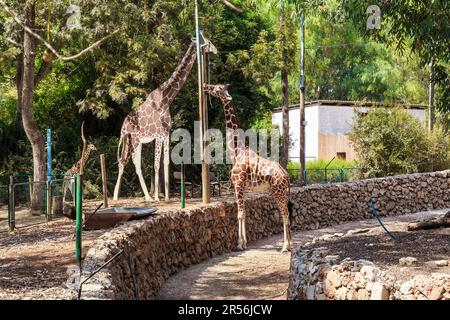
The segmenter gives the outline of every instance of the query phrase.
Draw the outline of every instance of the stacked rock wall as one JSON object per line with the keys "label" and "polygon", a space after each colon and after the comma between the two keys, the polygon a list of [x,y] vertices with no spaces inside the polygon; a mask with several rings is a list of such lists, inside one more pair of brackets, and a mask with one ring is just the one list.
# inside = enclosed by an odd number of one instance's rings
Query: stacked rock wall
{"label": "stacked rock wall", "polygon": [[288,299],[293,300],[450,300],[450,275],[443,273],[434,273],[430,276],[419,275],[410,280],[404,282],[395,280],[371,262],[366,260],[354,261],[348,258],[339,262],[338,256],[332,255],[325,248],[312,250],[298,248],[292,255],[291,264],[291,270],[288,293]]}
{"label": "stacked rock wall", "polygon": [[[85,258],[82,275],[86,276],[101,266],[119,251],[124,250],[118,257],[83,285],[82,298],[89,299],[152,299],[157,297],[161,285],[169,276],[182,269],[216,255],[231,251],[237,244],[237,207],[234,199],[224,200],[219,203],[197,206],[182,210],[161,210],[157,216],[145,220],[126,223],[107,232],[94,242]],[[450,207],[450,171],[433,173],[408,175],[338,184],[326,185],[314,185],[301,188],[292,188],[290,196],[295,206],[292,218],[292,229],[296,230],[315,229],[347,221],[370,218],[370,196],[375,196],[377,209],[380,215],[395,215],[431,209]],[[247,237],[249,241],[263,238],[282,232],[282,222],[275,203],[268,195],[251,195],[246,199],[247,213]]]}
{"label": "stacked rock wall", "polygon": [[316,229],[333,225],[347,221],[355,221],[370,218],[371,214],[370,204],[372,197],[377,211],[380,216],[397,215],[450,207],[450,171],[405,175],[390,177],[364,180],[345,183],[322,185],[313,185],[291,191],[291,199],[294,203],[295,207],[293,215],[293,227],[298,230],[309,229]]}

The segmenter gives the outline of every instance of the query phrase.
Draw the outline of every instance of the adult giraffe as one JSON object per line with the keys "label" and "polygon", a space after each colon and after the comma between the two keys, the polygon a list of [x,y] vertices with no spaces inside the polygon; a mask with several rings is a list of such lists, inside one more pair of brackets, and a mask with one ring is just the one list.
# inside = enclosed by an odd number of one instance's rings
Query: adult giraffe
{"label": "adult giraffe", "polygon": [[246,211],[244,197],[244,191],[249,190],[260,191],[269,190],[271,195],[278,204],[283,221],[284,235],[284,243],[281,252],[288,252],[291,248],[291,241],[289,211],[288,205],[289,183],[289,177],[287,172],[280,164],[262,157],[248,147],[245,147],[245,143],[239,137],[237,119],[232,98],[227,89],[229,85],[212,85],[204,84],[204,91],[218,98],[222,101],[225,114],[226,127],[227,133],[227,149],[230,155],[232,166],[230,174],[230,178],[235,190],[235,196],[237,200],[238,209],[239,235],[238,249],[242,250],[246,248],[246,234],[245,223]]}
{"label": "adult giraffe", "polygon": [[[169,141],[171,126],[170,104],[183,86],[188,76],[197,57],[197,51],[195,39],[193,39],[183,59],[169,79],[149,94],[143,104],[129,113],[124,120],[121,130],[121,134],[117,153],[118,157],[119,169],[118,177],[114,191],[114,200],[118,200],[122,176],[124,171],[124,167],[128,162],[132,158],[146,201],[150,201],[150,197],[142,174],[141,163],[142,144],[149,143],[155,139],[155,157],[154,161],[155,179],[155,200],[159,202],[159,172],[162,150],[164,155],[165,201],[169,201]],[[207,53],[212,52],[217,54],[217,50],[211,42],[201,34],[203,40],[202,49]],[[120,147],[122,143],[124,144],[122,152],[120,155]]]}

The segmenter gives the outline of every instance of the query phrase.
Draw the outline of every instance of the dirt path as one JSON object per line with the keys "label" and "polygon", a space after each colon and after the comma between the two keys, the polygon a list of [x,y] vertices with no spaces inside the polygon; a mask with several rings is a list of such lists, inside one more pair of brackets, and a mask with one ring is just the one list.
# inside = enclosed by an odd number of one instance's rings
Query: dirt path
{"label": "dirt path", "polygon": [[[7,299],[71,299],[75,298],[75,292],[66,288],[64,284],[68,277],[68,267],[77,264],[75,258],[75,222],[64,217],[56,218],[52,222],[46,223],[45,215],[37,216],[30,216],[28,207],[16,207],[16,228],[14,232],[8,232],[8,215],[6,206],[0,206],[0,300]],[[118,201],[110,201],[112,206],[140,207],[150,206],[160,208],[180,208],[179,199],[172,198],[170,202],[149,203],[140,198],[127,199],[125,198]],[[105,232],[105,230],[96,230],[94,231],[83,231],[83,257],[87,252],[92,242]],[[85,201],[83,206],[84,212],[92,212],[102,201]],[[187,201],[187,207],[201,205],[201,199],[189,199]]]}
{"label": "dirt path", "polygon": [[[196,300],[211,299],[215,300],[242,299],[246,300],[259,299],[286,299],[290,259],[290,254],[282,254],[278,251],[282,248],[282,234],[270,238],[252,242],[245,252],[233,252],[212,258],[205,262],[191,267],[178,273],[166,281],[161,290],[159,299],[165,300],[176,299],[191,299]],[[359,228],[376,228],[378,232],[383,232],[375,220],[365,220],[317,230],[297,232],[293,236],[293,244],[304,244],[321,235],[337,233]],[[449,210],[438,210],[394,217],[383,218],[383,222],[392,232],[405,227],[405,223],[428,216],[443,214]]]}

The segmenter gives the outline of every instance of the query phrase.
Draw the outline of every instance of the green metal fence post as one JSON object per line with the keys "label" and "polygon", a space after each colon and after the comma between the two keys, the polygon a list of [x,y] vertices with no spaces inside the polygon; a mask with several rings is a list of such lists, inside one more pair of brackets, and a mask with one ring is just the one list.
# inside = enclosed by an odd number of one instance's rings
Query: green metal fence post
{"label": "green metal fence post", "polygon": [[76,259],[81,262],[82,250],[82,177],[79,173],[76,177],[76,193],[75,191],[76,197]]}
{"label": "green metal fence post", "polygon": [[185,198],[186,196],[185,191],[184,174],[184,164],[182,161],[181,166],[181,184],[180,188],[181,198],[181,208],[184,209],[185,207]]}

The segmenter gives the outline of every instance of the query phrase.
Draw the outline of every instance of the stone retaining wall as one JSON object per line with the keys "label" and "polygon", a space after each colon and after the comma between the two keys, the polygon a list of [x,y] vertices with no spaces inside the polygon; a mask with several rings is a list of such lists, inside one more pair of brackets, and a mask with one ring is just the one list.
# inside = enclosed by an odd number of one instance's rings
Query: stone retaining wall
{"label": "stone retaining wall", "polygon": [[450,275],[445,273],[434,273],[430,276],[419,275],[410,280],[404,282],[396,280],[381,270],[371,262],[366,260],[354,261],[348,258],[339,262],[338,256],[331,254],[326,248],[311,250],[298,248],[292,255],[291,264],[291,270],[288,293],[288,299],[293,300],[450,300]]}
{"label": "stone retaining wall", "polygon": [[[172,210],[160,211],[158,215],[145,220],[126,223],[107,232],[95,241],[86,256],[82,274],[86,276],[101,266],[116,253],[123,249],[122,254],[83,285],[82,299],[152,299],[157,297],[161,285],[169,276],[182,269],[216,255],[231,251],[237,244],[237,209],[234,199],[229,199],[207,205],[201,205],[182,210]],[[376,206],[380,215],[395,215],[433,209],[450,207],[450,170],[436,173],[417,174],[331,185],[316,185],[291,189],[291,198],[295,205],[292,229],[297,230],[314,229],[352,220],[360,220],[370,217],[369,201],[372,195],[376,197]],[[249,241],[264,238],[282,231],[282,225],[276,204],[266,195],[252,195],[245,201],[248,209],[247,224],[247,237]]]}
{"label": "stone retaining wall", "polygon": [[333,225],[347,221],[354,221],[371,218],[370,200],[373,196],[376,210],[380,216],[389,216],[450,207],[450,170],[440,172],[405,175],[384,178],[372,179],[344,183],[325,185],[311,185],[291,192],[291,198],[295,205],[295,209],[293,215],[294,229],[300,230],[307,229],[316,229]]}

